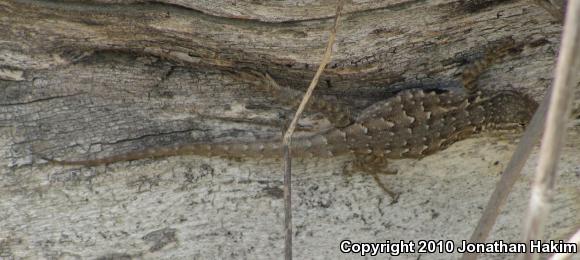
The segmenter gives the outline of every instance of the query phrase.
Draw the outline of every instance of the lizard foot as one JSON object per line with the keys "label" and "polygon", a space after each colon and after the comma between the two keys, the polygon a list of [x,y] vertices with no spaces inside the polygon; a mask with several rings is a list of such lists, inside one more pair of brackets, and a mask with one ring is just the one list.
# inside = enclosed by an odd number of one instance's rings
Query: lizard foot
{"label": "lizard foot", "polygon": [[351,164],[351,169],[345,169],[345,173],[351,175],[355,172],[361,172],[372,176],[374,180],[381,189],[390,196],[392,200],[392,204],[396,203],[398,199],[400,194],[395,192],[390,189],[383,183],[379,177],[379,174],[383,175],[386,174],[390,175],[397,174],[397,170],[389,168],[386,158],[378,156],[370,155],[366,155],[364,156],[357,156],[355,160]]}
{"label": "lizard foot", "polygon": [[385,157],[373,155],[358,155],[352,163],[354,169],[364,172],[377,174],[392,175],[397,174],[397,170],[389,168],[387,159]]}

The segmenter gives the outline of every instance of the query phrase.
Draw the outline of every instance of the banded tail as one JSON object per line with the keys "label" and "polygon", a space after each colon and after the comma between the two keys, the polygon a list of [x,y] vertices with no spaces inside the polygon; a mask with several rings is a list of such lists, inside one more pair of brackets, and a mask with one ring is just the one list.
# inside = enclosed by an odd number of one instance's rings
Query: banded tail
{"label": "banded tail", "polygon": [[[261,158],[281,158],[282,153],[281,148],[281,141],[277,140],[269,141],[241,142],[205,143],[196,143],[174,146],[149,148],[145,150],[137,151],[95,159],[77,160],[57,160],[45,157],[40,157],[50,163],[60,165],[73,165],[92,166],[105,165],[120,162],[131,161],[150,158],[155,159],[186,155],[195,155],[211,157],[216,156],[240,158],[244,157]],[[293,157],[331,157],[338,154],[344,154],[346,151],[343,146],[335,147],[327,144],[330,142],[335,142],[342,139],[342,134],[341,130],[336,129],[326,133],[302,138],[295,138],[292,142],[292,147],[291,151]]]}
{"label": "banded tail", "polygon": [[143,159],[157,159],[183,155],[216,156],[245,157],[275,157],[281,155],[280,148],[280,142],[275,142],[251,142],[229,143],[196,143],[183,145],[151,148],[144,150],[131,152],[102,158],[70,161],[66,160],[58,160],[42,157],[41,158],[53,164],[62,165],[71,165],[94,166],[111,164],[118,162],[131,161]]}

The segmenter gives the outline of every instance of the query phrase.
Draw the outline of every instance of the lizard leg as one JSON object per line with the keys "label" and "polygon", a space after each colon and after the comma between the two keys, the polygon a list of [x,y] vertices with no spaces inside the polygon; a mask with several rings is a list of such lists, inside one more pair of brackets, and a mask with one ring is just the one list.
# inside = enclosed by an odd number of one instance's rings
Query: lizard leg
{"label": "lizard leg", "polygon": [[[387,174],[392,175],[397,173],[397,170],[388,167],[388,162],[386,158],[382,156],[372,155],[357,155],[355,159],[352,163],[352,167],[354,171],[361,172],[368,174],[372,176],[374,180],[381,189],[390,196],[393,201],[392,203],[396,203],[398,199],[399,194],[395,192],[390,189],[383,183],[379,177],[379,174]],[[352,174],[351,172],[347,171],[348,174]]]}
{"label": "lizard leg", "polygon": [[[275,82],[276,81],[266,74],[262,75],[263,74],[254,75],[257,73],[251,73],[251,75],[246,75],[247,73],[243,76],[254,78],[253,82],[257,82],[260,87],[263,87],[280,103],[295,107],[296,107],[301,103],[304,93],[287,87],[282,87]],[[308,104],[307,108],[321,113],[336,127],[344,127],[355,121],[349,110],[346,108],[324,99],[318,96],[311,99]]]}

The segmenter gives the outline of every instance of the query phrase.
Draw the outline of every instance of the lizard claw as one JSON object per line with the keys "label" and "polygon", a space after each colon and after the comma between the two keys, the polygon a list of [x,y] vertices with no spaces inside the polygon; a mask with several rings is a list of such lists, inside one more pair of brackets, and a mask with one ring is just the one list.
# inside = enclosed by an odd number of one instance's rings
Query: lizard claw
{"label": "lizard claw", "polygon": [[397,170],[388,168],[387,161],[384,157],[373,156],[371,155],[367,155],[363,157],[357,157],[351,164],[351,169],[346,168],[344,173],[351,175],[355,172],[362,172],[371,175],[381,190],[390,196],[392,200],[391,204],[397,203],[400,194],[392,191],[379,179],[379,174],[384,175],[388,174],[389,175],[397,174]]}
{"label": "lizard claw", "polygon": [[370,174],[374,177],[373,178],[380,188],[391,197],[391,201],[390,205],[396,204],[397,203],[400,196],[400,193],[394,192],[388,188],[386,186],[380,179],[377,174]]}

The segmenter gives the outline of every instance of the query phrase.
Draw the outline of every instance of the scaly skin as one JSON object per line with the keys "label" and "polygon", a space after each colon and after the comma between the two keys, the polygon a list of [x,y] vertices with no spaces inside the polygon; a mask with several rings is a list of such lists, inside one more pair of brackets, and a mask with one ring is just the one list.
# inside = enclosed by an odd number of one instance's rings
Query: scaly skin
{"label": "scaly skin", "polygon": [[[314,98],[309,103],[309,109],[323,113],[336,128],[309,137],[293,139],[292,157],[317,157],[328,158],[349,153],[354,155],[354,168],[371,174],[382,189],[396,201],[397,194],[389,190],[378,178],[378,173],[394,173],[387,165],[388,159],[411,158],[420,158],[446,148],[453,143],[466,138],[485,129],[509,129],[526,124],[531,118],[537,107],[537,103],[524,95],[513,91],[503,91],[492,93],[482,93],[475,84],[479,75],[495,62],[524,46],[508,38],[499,41],[492,45],[481,60],[475,62],[466,69],[462,76],[463,90],[442,92],[438,91],[411,90],[403,91],[391,98],[374,104],[366,109],[355,120],[347,109],[320,98]],[[158,147],[104,158],[74,161],[60,161],[47,158],[42,158],[54,164],[69,165],[94,166],[124,161],[185,155],[240,157],[280,157],[280,140],[269,141],[214,143],[197,143],[166,147]],[[278,86],[274,80],[267,75],[251,73],[241,73],[242,79],[254,82],[259,86],[266,86],[271,95],[281,103],[294,106],[299,104],[302,93],[291,89]]]}
{"label": "scaly skin", "polygon": [[[420,90],[408,90],[400,93],[394,97],[374,104],[362,112],[355,122],[345,127],[332,129],[327,132],[293,140],[292,145],[292,157],[319,157],[326,158],[351,153],[358,157],[369,156],[388,159],[411,158],[420,158],[446,148],[453,143],[485,129],[508,129],[526,124],[531,118],[537,106],[536,102],[514,91],[505,91],[487,94],[468,95],[462,91],[441,93],[427,92]],[[149,158],[159,158],[184,155],[243,157],[280,157],[280,140],[272,140],[263,142],[197,143],[166,147],[158,147],[99,159],[72,161],[47,160],[56,164],[93,166]]]}
{"label": "scaly skin", "polygon": [[[531,118],[538,104],[526,96],[513,91],[503,91],[492,93],[482,93],[476,85],[477,78],[493,63],[524,46],[509,38],[498,41],[489,48],[483,58],[467,67],[462,76],[463,89],[456,91],[436,91],[412,90],[402,91],[393,97],[370,106],[355,118],[344,108],[321,98],[313,98],[309,103],[308,108],[323,113],[335,128],[309,137],[293,139],[292,156],[309,158],[316,157],[328,158],[346,154],[354,155],[354,168],[371,174],[381,189],[392,197],[394,204],[399,196],[387,188],[379,179],[377,173],[394,173],[387,165],[388,159],[411,158],[420,158],[446,148],[455,142],[466,138],[485,129],[509,129],[526,124]],[[166,147],[158,147],[104,158],[73,161],[61,161],[48,158],[42,158],[54,164],[69,165],[94,166],[150,158],[159,158],[184,155],[239,157],[281,157],[281,140],[268,141],[213,143],[197,143]],[[271,95],[281,103],[297,107],[303,94],[292,89],[279,87],[274,80],[267,75],[252,73],[240,73],[242,79],[254,82],[261,87],[266,86]]]}

